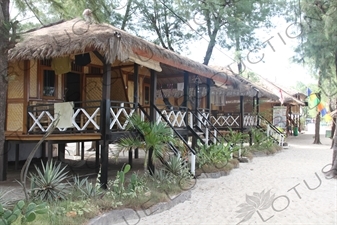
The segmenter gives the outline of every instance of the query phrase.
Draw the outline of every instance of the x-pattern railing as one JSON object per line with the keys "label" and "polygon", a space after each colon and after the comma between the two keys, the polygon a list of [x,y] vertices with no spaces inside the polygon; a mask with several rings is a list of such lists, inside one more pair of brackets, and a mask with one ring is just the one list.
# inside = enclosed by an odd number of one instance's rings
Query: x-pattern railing
{"label": "x-pattern railing", "polygon": [[[30,117],[33,121],[33,123],[30,127],[28,131],[28,132],[32,132],[36,127],[37,126],[39,127],[42,132],[46,132],[52,126],[53,122],[55,119],[50,113],[49,111],[41,111],[40,114],[36,115],[33,114],[35,113],[29,112],[28,113]],[[45,123],[46,122],[47,124],[47,128],[45,124]],[[60,128],[59,130],[61,130]]]}
{"label": "x-pattern railing", "polygon": [[211,116],[211,122],[213,122],[213,125],[216,126],[224,127],[225,126],[234,127],[239,126],[239,120],[240,116],[238,115],[222,115],[215,117],[216,116]]}
{"label": "x-pattern railing", "polygon": [[[99,101],[91,101],[89,102],[82,102],[84,106],[87,104],[92,106],[86,106],[85,108],[79,107],[74,107],[74,113],[72,117],[72,121],[73,131],[83,131],[87,130],[91,123],[93,130],[99,130],[100,128],[98,119],[100,110]],[[55,119],[54,110],[54,104],[45,104],[41,105],[37,104],[38,105],[33,105],[28,107],[28,113],[29,117],[32,121],[32,125],[29,125],[28,132],[32,133],[36,132],[41,133],[45,133],[52,125]],[[64,132],[70,129],[68,128],[57,128],[60,132]]]}
{"label": "x-pattern railing", "polygon": [[244,118],[244,126],[256,126],[257,124],[257,116],[255,115],[245,115]]}
{"label": "x-pattern railing", "polygon": [[135,110],[136,109],[130,108],[129,109],[128,108],[129,112],[127,112],[127,108],[124,107],[124,103],[120,103],[120,107],[115,107],[113,105],[110,109],[111,119],[110,128],[111,130],[114,126],[118,126],[116,127],[121,130],[125,130],[129,122],[128,118],[132,116],[134,114]]}
{"label": "x-pattern railing", "polygon": [[[168,110],[165,109],[161,111],[162,116],[166,116],[165,117],[170,123],[173,127],[186,127],[185,118],[186,114],[187,115],[186,111],[184,111]],[[158,112],[157,113],[157,122],[161,122],[159,121],[165,122],[163,118],[162,118]]]}

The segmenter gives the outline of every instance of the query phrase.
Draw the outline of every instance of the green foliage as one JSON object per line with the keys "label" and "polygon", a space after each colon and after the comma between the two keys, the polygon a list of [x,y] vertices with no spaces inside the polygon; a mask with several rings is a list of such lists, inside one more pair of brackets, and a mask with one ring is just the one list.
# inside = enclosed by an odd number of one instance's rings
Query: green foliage
{"label": "green foliage", "polygon": [[77,176],[75,176],[74,179],[74,183],[73,185],[75,189],[76,190],[80,191],[82,195],[81,196],[85,198],[89,198],[93,197],[94,198],[99,196],[103,194],[103,193],[101,190],[101,185],[97,181],[95,185],[91,182],[89,182],[88,177],[81,179]]}
{"label": "green foliage", "polygon": [[167,162],[166,168],[165,169],[174,176],[178,178],[176,179],[182,179],[187,180],[192,178],[190,177],[192,177],[186,162],[181,158],[177,156],[171,156]]}
{"label": "green foliage", "polygon": [[226,136],[226,140],[227,138],[228,142],[235,146],[242,143],[243,142],[247,142],[247,140],[249,137],[250,136],[246,133],[239,132],[233,131],[230,127],[229,130],[230,131]]}
{"label": "green foliage", "polygon": [[32,222],[36,219],[36,214],[45,214],[49,211],[48,210],[46,206],[46,203],[38,204],[31,202],[27,206],[23,200],[21,200],[17,202],[12,210],[11,209],[7,209],[2,206],[2,204],[0,204],[0,225],[9,225],[16,221],[20,216],[21,218],[21,224],[26,224]]}
{"label": "green foliage", "polygon": [[137,198],[148,190],[148,189],[146,186],[146,182],[144,178],[144,177],[139,176],[138,174],[134,172],[131,176],[128,186],[127,192],[129,193],[130,198]]}
{"label": "green foliage", "polygon": [[62,163],[53,163],[53,161],[48,161],[45,166],[42,162],[42,170],[35,165],[36,173],[31,173],[29,178],[31,182],[30,195],[34,200],[49,201],[49,202],[57,200],[64,200],[69,192],[71,186],[66,182],[67,176],[68,171],[65,172],[66,166],[62,168]]}
{"label": "green foliage", "polygon": [[157,123],[153,123],[145,121],[143,121],[139,115],[134,115],[129,118],[128,130],[132,131],[136,131],[140,133],[140,135],[134,136],[130,135],[123,138],[119,140],[118,144],[121,151],[129,151],[130,148],[134,149],[136,148],[143,149],[145,152],[144,169],[147,170],[147,163],[149,155],[149,150],[153,149],[152,159],[155,159],[159,157],[163,157],[170,149],[167,143],[178,144],[177,140],[174,138],[170,127],[168,127],[165,123],[161,122]]}
{"label": "green foliage", "polygon": [[203,165],[213,165],[216,167],[222,167],[226,165],[230,159],[231,158],[231,154],[233,150],[230,144],[226,144],[224,140],[223,140],[215,144],[211,145],[207,146],[208,145],[203,145],[199,142],[198,141],[198,146],[199,148],[197,154],[197,163],[200,169]]}
{"label": "green foliage", "polygon": [[92,206],[90,206],[90,202],[87,200],[80,200],[82,201],[70,202],[68,207],[67,208],[67,212],[74,212],[76,215],[81,216],[85,213],[90,213],[88,212],[92,211]]}

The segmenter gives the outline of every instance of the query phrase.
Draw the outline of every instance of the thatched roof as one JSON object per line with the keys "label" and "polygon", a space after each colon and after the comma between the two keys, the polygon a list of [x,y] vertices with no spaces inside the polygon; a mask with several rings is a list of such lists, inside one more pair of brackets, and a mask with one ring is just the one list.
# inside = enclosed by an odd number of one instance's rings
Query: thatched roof
{"label": "thatched roof", "polygon": [[225,95],[229,97],[240,96],[248,96],[252,97],[257,95],[256,94],[260,97],[275,101],[279,101],[279,96],[274,93],[273,93],[259,85],[254,83],[243,77],[238,75],[235,75],[230,71],[227,68],[219,66],[213,66],[211,67],[219,71],[225,72],[225,73],[235,77],[237,79],[244,85],[242,85],[238,88],[234,89],[230,87],[226,87],[226,91]]}
{"label": "thatched roof", "polygon": [[37,59],[44,59],[64,56],[74,54],[78,54],[91,51],[98,51],[103,55],[108,63],[113,63],[116,59],[123,61],[127,59],[132,55],[136,55],[144,57],[191,73],[210,78],[218,82],[230,84],[234,86],[239,86],[240,82],[232,76],[228,76],[226,73],[220,72],[200,63],[194,61],[146,41],[140,38],[107,24],[103,24],[89,23],[81,19],[75,19],[67,21],[63,21],[59,23],[26,32],[22,36],[22,41],[17,44],[14,48],[9,51],[9,58],[11,61]]}

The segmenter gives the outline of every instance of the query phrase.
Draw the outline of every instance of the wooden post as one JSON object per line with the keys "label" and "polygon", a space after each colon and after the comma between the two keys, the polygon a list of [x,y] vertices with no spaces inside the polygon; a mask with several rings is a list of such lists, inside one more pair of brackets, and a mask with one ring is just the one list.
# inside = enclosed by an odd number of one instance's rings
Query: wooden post
{"label": "wooden post", "polygon": [[[139,65],[135,63],[134,66],[134,81],[133,79],[134,83],[134,108],[137,109],[139,102]],[[139,156],[138,152],[138,148],[135,149],[135,155],[134,153],[135,158],[138,158]]]}
{"label": "wooden post", "polygon": [[85,148],[85,143],[83,140],[81,143],[81,160],[84,160]]}
{"label": "wooden post", "polygon": [[139,65],[135,63],[134,66],[134,81],[133,79],[134,83],[134,108],[136,109],[138,107],[139,99]]}
{"label": "wooden post", "polygon": [[[199,79],[196,75],[195,84],[195,98],[194,111],[196,118],[195,116],[194,121],[194,126],[198,126],[199,121],[198,121],[196,117],[198,117],[199,117],[198,109],[199,107]],[[197,137],[193,136],[192,137],[192,148],[195,149],[196,149],[197,145]],[[192,129],[194,129],[193,127]]]}
{"label": "wooden post", "polygon": [[7,180],[7,175],[8,159],[8,150],[9,152],[8,145],[9,147],[8,141],[5,141],[4,144],[4,150],[2,154],[0,156],[0,181],[4,181]]}
{"label": "wooden post", "polygon": [[96,173],[98,173],[100,168],[100,154],[99,141],[95,141],[95,169]]}
{"label": "wooden post", "polygon": [[[156,121],[156,111],[153,106],[155,105],[156,90],[157,84],[157,76],[154,70],[150,69],[150,75],[151,73],[150,82],[150,116],[151,122],[155,123]],[[154,170],[153,159],[152,155],[153,155],[153,148],[149,149],[148,165],[148,169],[151,175],[155,172]]]}
{"label": "wooden post", "polygon": [[[185,107],[186,113],[185,119],[186,129],[189,123],[189,113],[188,109],[189,95],[189,73],[186,71],[184,71],[184,87],[183,94],[184,92],[183,99],[183,105],[181,106]],[[186,141],[188,142],[188,135],[186,135],[185,140]]]}
{"label": "wooden post", "polygon": [[240,96],[240,130],[243,134],[244,128],[244,96]]}
{"label": "wooden post", "polygon": [[207,79],[207,94],[206,99],[207,97],[206,103],[206,107],[209,111],[209,115],[211,112],[211,94],[210,92],[212,84],[212,79],[208,78]]}
{"label": "wooden post", "polygon": [[65,157],[65,148],[66,144],[64,143],[59,143],[58,146],[58,160],[63,161],[64,161]]}
{"label": "wooden post", "polygon": [[[260,108],[259,99],[259,95],[258,97],[259,93],[260,92],[257,92],[256,97],[256,114],[259,115]],[[260,120],[258,116],[257,118],[257,126],[261,125],[260,124]]]}
{"label": "wooden post", "polygon": [[19,162],[20,148],[19,142],[15,142],[15,170],[18,170],[19,166]]}
{"label": "wooden post", "polygon": [[102,138],[101,151],[101,164],[102,162],[101,171],[101,184],[103,188],[107,188],[108,178],[108,165],[109,143],[109,139],[110,112],[110,108],[111,102],[110,102],[111,80],[111,64],[104,61],[103,70],[103,88],[102,92],[101,115],[101,126],[100,126]]}
{"label": "wooden post", "polygon": [[51,141],[49,141],[47,142],[48,148],[48,162],[52,162],[51,161],[53,158],[53,146]]}
{"label": "wooden post", "polygon": [[130,148],[129,151],[129,164],[132,168],[133,159],[133,155],[132,148]]}
{"label": "wooden post", "polygon": [[253,100],[253,112],[256,113],[256,100],[255,95],[252,100]]}

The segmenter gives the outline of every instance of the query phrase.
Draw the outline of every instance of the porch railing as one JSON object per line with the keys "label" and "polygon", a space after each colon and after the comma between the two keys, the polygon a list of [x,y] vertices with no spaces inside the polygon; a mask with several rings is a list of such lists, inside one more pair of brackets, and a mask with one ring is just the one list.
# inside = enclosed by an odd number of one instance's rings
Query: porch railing
{"label": "porch railing", "polygon": [[[222,114],[224,115],[219,114],[217,115],[211,115],[210,120],[215,127],[232,127],[230,128],[236,127],[240,127],[240,114]],[[244,115],[243,126],[245,127],[257,126],[257,117],[256,115],[246,114]]]}
{"label": "porch railing", "polygon": [[[88,101],[86,102],[74,102],[75,107],[73,108],[74,112],[72,119],[72,128],[57,128],[56,132],[62,133],[71,132],[92,131],[90,132],[99,131],[99,121],[100,105],[100,101]],[[28,117],[27,122],[28,133],[45,133],[49,128],[52,124],[55,119],[54,110],[54,103],[39,104],[27,106]]]}
{"label": "porch railing", "polygon": [[157,119],[156,123],[161,121],[164,122],[168,121],[172,127],[173,126],[175,128],[186,128],[186,118],[188,115],[187,111],[187,107],[173,107],[173,106],[168,109],[169,108],[165,106],[164,109],[159,109],[159,107],[162,108],[164,108],[160,106],[159,106],[156,108],[160,111],[156,111],[157,115],[156,117]]}

